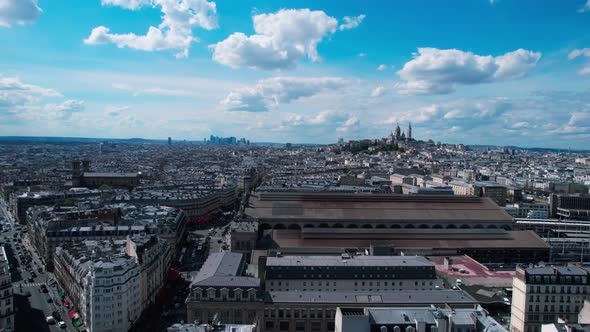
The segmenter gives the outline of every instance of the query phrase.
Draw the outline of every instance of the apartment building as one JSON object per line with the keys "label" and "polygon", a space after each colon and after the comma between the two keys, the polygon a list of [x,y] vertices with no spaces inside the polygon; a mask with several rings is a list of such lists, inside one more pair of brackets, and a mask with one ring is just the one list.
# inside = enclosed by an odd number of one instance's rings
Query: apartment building
{"label": "apartment building", "polygon": [[107,211],[116,210],[117,212],[106,217],[102,217],[93,212],[94,210],[86,207],[72,211],[65,212],[56,207],[36,207],[28,211],[29,228],[28,237],[39,253],[50,271],[53,267],[53,256],[56,247],[65,243],[86,240],[123,240],[132,235],[154,235],[170,244],[172,250],[178,249],[185,236],[186,218],[184,212],[180,209],[163,206],[140,206],[120,203],[97,211]]}
{"label": "apartment building", "polygon": [[197,276],[193,277],[190,294],[187,300],[187,321],[210,323],[214,316],[229,324],[255,323],[258,331],[279,332],[323,332],[334,331],[337,307],[390,307],[433,304],[457,307],[472,307],[477,301],[463,291],[436,289],[434,266],[421,257],[369,256],[350,257],[304,256],[267,257],[259,259],[258,278],[246,275],[246,271],[254,272],[247,267],[241,254],[224,252],[211,255]]}
{"label": "apartment building", "polygon": [[449,308],[433,306],[422,307],[378,308],[337,308],[335,323],[335,332],[342,332],[440,332],[507,332],[507,330],[491,317],[485,310],[478,306],[474,308]]}
{"label": "apartment building", "polygon": [[359,256],[344,254],[340,256],[302,256],[262,257],[259,263],[261,282],[267,291],[288,291],[293,290],[300,291],[335,292],[346,291],[355,292],[425,290],[433,289],[437,286],[435,268],[433,264],[425,258],[420,256]]}
{"label": "apartment building", "polygon": [[555,267],[544,266],[527,268],[517,267],[516,274],[513,280],[513,293],[511,313],[511,332],[540,332],[542,324],[553,323],[561,318],[573,323],[577,322],[578,314],[584,304],[584,300],[590,297],[589,271],[581,267],[571,267],[567,266]]}
{"label": "apartment building", "polygon": [[0,331],[7,332],[14,330],[14,314],[13,293],[13,289],[7,256],[3,246],[0,246]]}
{"label": "apartment building", "polygon": [[76,308],[79,308],[81,319],[91,332],[107,331],[109,332],[128,331],[139,318],[144,309],[154,302],[156,294],[163,285],[170,260],[168,244],[160,241],[155,237],[136,236],[123,240],[86,241],[70,243],[56,248],[54,259],[56,280]]}

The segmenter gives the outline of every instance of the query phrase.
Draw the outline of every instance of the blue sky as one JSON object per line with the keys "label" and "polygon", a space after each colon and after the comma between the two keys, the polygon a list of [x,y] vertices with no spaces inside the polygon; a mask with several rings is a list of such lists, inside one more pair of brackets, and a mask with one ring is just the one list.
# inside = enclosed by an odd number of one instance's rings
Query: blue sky
{"label": "blue sky", "polygon": [[369,1],[365,0],[305,1],[109,0],[59,1],[45,0],[0,0],[0,135],[173,138],[178,139],[200,139],[213,135],[246,137],[253,141],[324,143],[361,138],[386,136],[398,122],[404,127],[411,120],[416,138],[479,144],[588,148],[590,140],[590,0],[539,1],[487,0],[443,1]]}

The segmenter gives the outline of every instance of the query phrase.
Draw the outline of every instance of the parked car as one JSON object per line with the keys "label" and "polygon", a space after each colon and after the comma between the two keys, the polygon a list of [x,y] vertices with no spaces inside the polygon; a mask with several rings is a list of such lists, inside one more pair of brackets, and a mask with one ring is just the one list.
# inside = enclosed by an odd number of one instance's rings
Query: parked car
{"label": "parked car", "polygon": [[46,318],[46,322],[49,324],[55,324],[56,322],[55,318],[52,316],[47,316]]}
{"label": "parked car", "polygon": [[53,300],[50,295],[49,297],[48,295],[47,299],[47,303],[52,303],[53,301]]}
{"label": "parked car", "polygon": [[62,328],[66,328],[66,323],[63,321],[59,321],[58,324],[59,327]]}

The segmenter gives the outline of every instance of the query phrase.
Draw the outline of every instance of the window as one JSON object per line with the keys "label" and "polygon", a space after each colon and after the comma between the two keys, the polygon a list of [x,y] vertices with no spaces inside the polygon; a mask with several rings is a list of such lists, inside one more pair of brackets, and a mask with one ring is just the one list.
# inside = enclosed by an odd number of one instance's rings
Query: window
{"label": "window", "polygon": [[306,322],[304,321],[296,321],[295,324],[295,330],[298,331],[305,331],[306,327]]}
{"label": "window", "polygon": [[279,329],[282,331],[288,331],[290,327],[288,326],[290,325],[288,321],[281,321],[279,324]]}
{"label": "window", "polygon": [[380,328],[380,332],[388,332],[388,330],[386,326],[381,326]]}

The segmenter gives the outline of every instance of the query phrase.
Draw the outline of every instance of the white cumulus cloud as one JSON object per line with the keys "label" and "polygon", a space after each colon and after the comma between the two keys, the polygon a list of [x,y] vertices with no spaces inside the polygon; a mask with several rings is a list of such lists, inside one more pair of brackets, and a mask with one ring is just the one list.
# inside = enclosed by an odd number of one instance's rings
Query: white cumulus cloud
{"label": "white cumulus cloud", "polygon": [[282,122],[280,126],[282,129],[295,128],[299,130],[303,129],[318,128],[330,132],[334,131],[337,132],[344,132],[348,131],[352,128],[357,128],[360,122],[358,117],[352,114],[343,111],[325,110],[316,114],[306,115],[291,113],[286,114],[285,118]]}
{"label": "white cumulus cloud", "polygon": [[66,119],[70,118],[73,113],[82,112],[85,108],[83,101],[73,100],[67,100],[63,102],[58,104],[47,104],[44,108],[47,113],[47,118],[55,120]]}
{"label": "white cumulus cloud", "polygon": [[227,39],[209,46],[213,51],[213,60],[221,64],[234,68],[250,68],[266,70],[286,69],[295,67],[298,62],[306,57],[313,61],[318,61],[320,58],[317,51],[317,45],[326,37],[336,32],[338,25],[337,20],[322,11],[312,11],[308,9],[283,9],[275,13],[254,15],[253,20],[255,34],[248,36],[240,32],[233,33]]}
{"label": "white cumulus cloud", "polygon": [[466,52],[456,49],[419,48],[413,59],[405,64],[397,73],[405,82],[395,84],[399,94],[443,94],[452,92],[460,85],[469,85],[516,79],[524,77],[534,68],[541,57],[541,53],[520,49],[495,57],[490,55],[484,56],[477,55],[471,52]]}
{"label": "white cumulus cloud", "polygon": [[344,23],[340,24],[339,29],[340,31],[344,30],[353,29],[359,26],[362,22],[365,19],[366,15],[362,14],[361,15],[353,17],[345,16],[343,19]]}
{"label": "white cumulus cloud", "polygon": [[46,97],[58,97],[62,95],[55,90],[42,87],[21,82],[19,78],[15,77],[6,77],[0,76],[0,111],[4,110],[7,111],[15,111],[23,107],[28,104],[35,103]]}
{"label": "white cumulus cloud", "polygon": [[5,112],[17,118],[35,121],[47,121],[66,120],[70,118],[73,113],[78,113],[84,111],[84,102],[71,99],[58,103],[52,102],[48,104],[48,100],[63,96],[55,90],[30,84],[24,83],[17,77],[5,77],[0,75],[0,113]]}
{"label": "white cumulus cloud", "polygon": [[582,13],[590,11],[590,0],[586,0],[588,1],[577,11],[580,13]]}
{"label": "white cumulus cloud", "polygon": [[192,43],[199,40],[193,36],[193,28],[198,27],[208,30],[217,29],[217,11],[215,2],[209,2],[205,0],[101,0],[102,5],[119,6],[126,9],[137,10],[144,6],[159,7],[162,13],[162,21],[158,27],[150,26],[145,35],[137,35],[133,33],[111,33],[110,29],[104,26],[100,26],[93,29],[89,37],[84,40],[84,44],[93,45],[112,43],[121,48],[125,47],[145,51],[178,50],[177,57],[187,57]]}
{"label": "white cumulus cloud", "polygon": [[[586,48],[582,49],[575,49],[570,52],[567,59],[571,60],[575,59],[579,57],[583,57],[590,58],[590,48]],[[590,62],[589,60],[577,73],[583,76],[590,75]]]}
{"label": "white cumulus cloud", "polygon": [[371,93],[371,97],[378,97],[382,95],[385,91],[385,87],[383,86],[377,86],[376,89],[375,87]]}
{"label": "white cumulus cloud", "polygon": [[9,27],[15,24],[27,24],[35,21],[41,12],[41,10],[38,5],[37,0],[0,0],[0,26]]}
{"label": "white cumulus cloud", "polygon": [[256,85],[242,88],[230,92],[220,103],[226,110],[233,111],[264,112],[276,107],[281,104],[287,104],[302,98],[313,96],[327,90],[335,90],[340,89],[346,86],[348,82],[346,79],[337,77],[275,77],[259,81]]}
{"label": "white cumulus cloud", "polygon": [[101,4],[103,5],[118,6],[127,9],[135,10],[140,8],[145,5],[149,5],[152,1],[140,0],[101,0]]}

